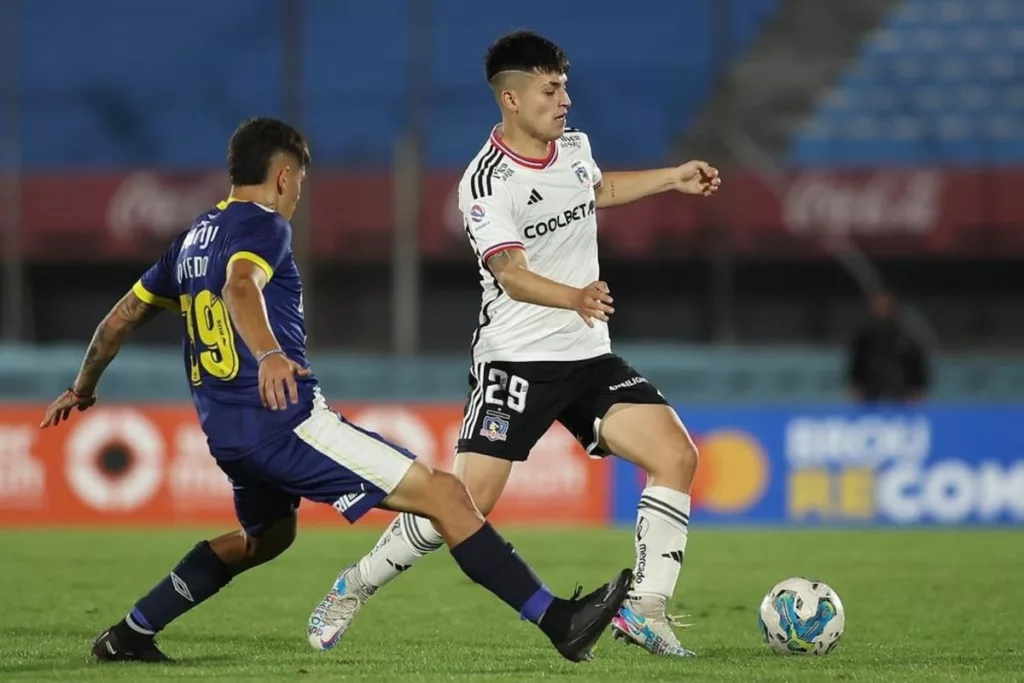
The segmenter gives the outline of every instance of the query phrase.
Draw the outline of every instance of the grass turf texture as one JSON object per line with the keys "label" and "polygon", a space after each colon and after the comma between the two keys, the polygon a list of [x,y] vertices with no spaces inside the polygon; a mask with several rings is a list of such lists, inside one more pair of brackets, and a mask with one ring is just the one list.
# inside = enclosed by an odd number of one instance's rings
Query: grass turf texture
{"label": "grass turf texture", "polygon": [[[236,580],[234,584],[169,627],[158,642],[178,663],[166,666],[94,664],[87,658],[91,638],[126,612],[201,536],[196,531],[0,531],[0,681],[186,679],[265,681],[616,681],[1024,681],[1024,646],[1018,633],[1024,599],[1024,534],[1018,531],[870,531],[720,530],[695,528],[672,612],[689,613],[696,626],[680,631],[682,642],[699,653],[696,659],[664,660],[602,636],[595,662],[573,665],[560,659],[539,631],[462,576],[446,552],[438,552],[374,597],[334,652],[316,653],[305,642],[306,619],[338,570],[356,558],[378,538],[374,530],[305,531],[283,557]],[[824,579],[842,596],[847,614],[847,630],[838,648],[825,658],[776,655],[760,643],[755,614],[763,594],[779,579],[802,574]],[[512,529],[508,536],[557,593],[567,595],[578,580],[588,590],[634,560],[630,530],[543,532]]]}

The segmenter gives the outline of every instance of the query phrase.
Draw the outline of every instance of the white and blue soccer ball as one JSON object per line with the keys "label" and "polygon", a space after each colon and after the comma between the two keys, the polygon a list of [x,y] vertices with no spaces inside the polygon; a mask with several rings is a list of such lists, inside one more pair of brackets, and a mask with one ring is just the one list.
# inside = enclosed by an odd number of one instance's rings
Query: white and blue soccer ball
{"label": "white and blue soccer ball", "polygon": [[824,655],[834,649],[843,634],[845,625],[845,612],[839,596],[824,582],[800,577],[785,579],[773,587],[764,598],[760,606],[759,627],[766,644],[774,650],[788,654],[805,654]]}

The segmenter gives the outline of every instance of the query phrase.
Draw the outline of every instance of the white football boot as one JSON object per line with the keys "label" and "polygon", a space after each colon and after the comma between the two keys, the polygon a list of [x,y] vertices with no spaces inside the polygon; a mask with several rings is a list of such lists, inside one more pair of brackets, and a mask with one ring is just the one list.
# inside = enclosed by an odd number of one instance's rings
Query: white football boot
{"label": "white football boot", "polygon": [[365,587],[362,582],[356,564],[342,571],[331,589],[310,616],[308,624],[308,641],[314,649],[325,651],[334,648],[351,624],[353,619],[374,591]]}
{"label": "white football boot", "polygon": [[680,623],[679,619],[665,614],[666,600],[659,596],[647,596],[626,599],[611,624],[614,639],[640,646],[654,654],[664,656],[685,657],[694,656],[694,653],[682,647],[671,626],[686,627],[692,625]]}

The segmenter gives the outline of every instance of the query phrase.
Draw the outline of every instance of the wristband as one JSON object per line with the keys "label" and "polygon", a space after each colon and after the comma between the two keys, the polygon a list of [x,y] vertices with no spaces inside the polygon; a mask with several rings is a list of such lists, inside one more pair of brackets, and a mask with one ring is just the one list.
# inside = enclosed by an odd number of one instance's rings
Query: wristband
{"label": "wristband", "polygon": [[285,355],[282,349],[274,349],[264,353],[257,357],[256,361],[258,366],[261,365],[264,360],[269,357],[276,354]]}
{"label": "wristband", "polygon": [[91,398],[94,394],[81,394],[74,389],[74,385],[70,385],[67,389],[72,395],[79,399],[87,398]]}

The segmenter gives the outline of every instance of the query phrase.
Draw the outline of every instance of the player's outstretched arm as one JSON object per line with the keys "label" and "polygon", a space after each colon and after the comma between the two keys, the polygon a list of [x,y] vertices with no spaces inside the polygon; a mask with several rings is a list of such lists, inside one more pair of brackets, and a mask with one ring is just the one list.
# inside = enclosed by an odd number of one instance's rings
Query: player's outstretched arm
{"label": "player's outstretched arm", "polygon": [[718,170],[703,161],[691,161],[678,167],[634,172],[607,172],[603,174],[601,184],[594,190],[598,209],[630,203],[657,194],[673,190],[688,194],[709,196],[717,192],[721,182]]}
{"label": "player's outstretched arm", "polygon": [[612,301],[607,285],[603,282],[595,282],[583,288],[576,288],[555,281],[531,271],[526,254],[522,249],[505,249],[488,258],[486,265],[509,297],[517,301],[549,307],[576,311],[591,328],[595,319],[606,322],[614,310],[610,305]]}
{"label": "player's outstretched arm", "polygon": [[228,266],[226,282],[222,294],[234,327],[259,365],[259,379],[261,400],[265,406],[273,410],[284,410],[287,406],[289,396],[293,404],[298,403],[298,392],[295,375],[310,375],[310,371],[286,357],[271,328],[262,291],[268,281],[268,273],[259,265],[248,259],[232,259]]}
{"label": "player's outstretched arm", "polygon": [[133,291],[129,291],[111,310],[96,328],[77,376],[72,385],[48,407],[40,427],[45,428],[68,418],[73,408],[83,411],[95,404],[95,390],[103,372],[119,351],[128,333],[154,318],[163,309],[158,305],[148,303],[140,299]]}

